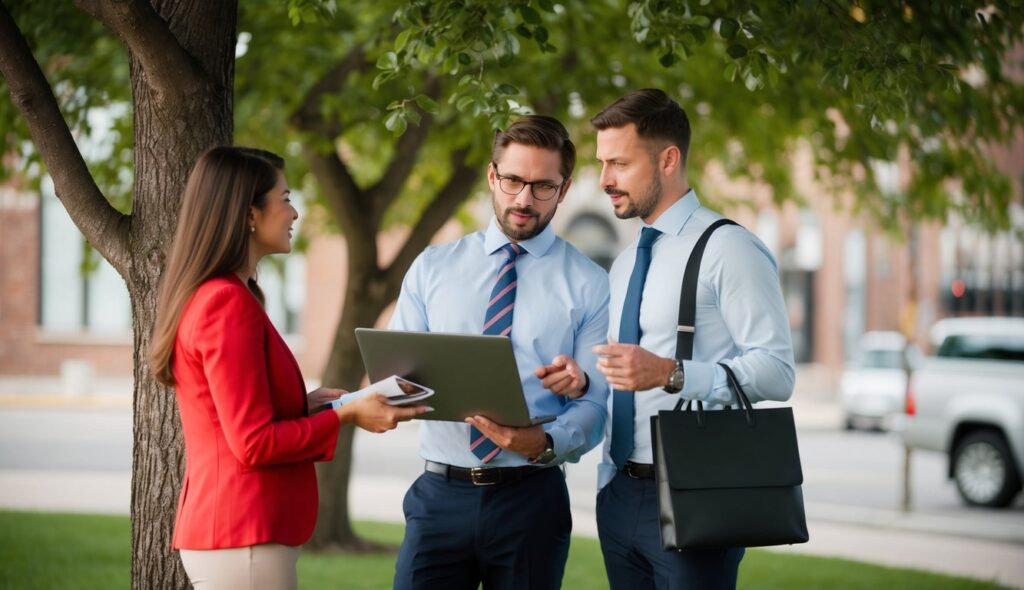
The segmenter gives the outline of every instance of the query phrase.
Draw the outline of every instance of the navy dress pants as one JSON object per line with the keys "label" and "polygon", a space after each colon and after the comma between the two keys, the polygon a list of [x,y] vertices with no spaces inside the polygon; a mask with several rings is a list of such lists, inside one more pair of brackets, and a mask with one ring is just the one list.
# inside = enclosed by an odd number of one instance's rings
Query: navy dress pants
{"label": "navy dress pants", "polygon": [[597,520],[599,537],[611,590],[640,590],[647,589],[670,590],[733,590],[736,585],[738,568],[744,554],[744,548],[733,548],[669,551],[661,548],[659,514],[655,481],[651,479],[634,479],[621,472],[599,492],[597,500]]}
{"label": "navy dress pants", "polygon": [[556,589],[560,587],[569,548],[571,521],[567,489],[562,471],[557,468],[545,468],[516,482],[477,486],[470,482],[447,479],[442,475],[426,472],[417,479],[406,494],[403,504],[406,521],[405,536],[397,558],[394,589],[460,589],[475,590],[482,583],[484,589]]}

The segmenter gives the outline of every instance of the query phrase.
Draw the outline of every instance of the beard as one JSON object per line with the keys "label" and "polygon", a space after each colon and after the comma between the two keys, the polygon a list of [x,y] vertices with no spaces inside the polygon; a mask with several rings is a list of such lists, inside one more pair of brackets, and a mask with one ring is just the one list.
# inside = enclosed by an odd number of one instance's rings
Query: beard
{"label": "beard", "polygon": [[662,186],[659,177],[654,177],[649,185],[634,197],[627,192],[611,188],[605,188],[606,194],[613,195],[623,195],[627,200],[625,208],[621,210],[615,209],[614,214],[620,219],[628,219],[636,217],[646,218],[652,214],[656,208],[660,198],[662,190]]}
{"label": "beard", "polygon": [[[546,216],[531,208],[522,208],[511,206],[502,211],[496,199],[492,199],[495,215],[501,229],[508,238],[517,242],[527,240],[541,233],[550,223],[557,209],[557,204]],[[511,213],[518,213],[532,216],[533,220],[525,225],[516,225],[511,218]]]}

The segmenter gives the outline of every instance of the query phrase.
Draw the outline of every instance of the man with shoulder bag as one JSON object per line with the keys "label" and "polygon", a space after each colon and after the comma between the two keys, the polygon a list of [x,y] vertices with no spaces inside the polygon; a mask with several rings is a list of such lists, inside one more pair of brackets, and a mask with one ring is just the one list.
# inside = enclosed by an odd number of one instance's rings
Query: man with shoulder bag
{"label": "man with shoulder bag", "polygon": [[[598,367],[614,390],[610,398],[603,459],[599,467],[597,512],[598,530],[611,588],[735,588],[743,546],[714,546],[666,550],[663,545],[650,417],[690,399],[712,410],[738,402],[730,386],[730,375],[751,400],[787,400],[793,391],[795,370],[787,315],[780,288],[777,264],[768,248],[750,232],[702,206],[685,173],[691,130],[685,111],[661,90],[647,89],[627,93],[590,120],[597,130],[597,157],[602,167],[600,181],[619,219],[640,217],[645,223],[636,241],[617,258],[610,272],[609,343],[594,348],[600,356]],[[680,326],[680,288],[691,253],[700,266],[691,279],[695,299],[695,321]],[[679,334],[689,335],[690,354],[679,355]],[[701,455],[714,449],[692,447],[683,453]]]}

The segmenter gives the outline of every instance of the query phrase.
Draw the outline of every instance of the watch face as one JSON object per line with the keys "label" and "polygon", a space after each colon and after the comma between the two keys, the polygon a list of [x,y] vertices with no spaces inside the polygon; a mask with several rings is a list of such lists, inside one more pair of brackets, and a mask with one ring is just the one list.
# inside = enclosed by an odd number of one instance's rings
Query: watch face
{"label": "watch face", "polygon": [[682,389],[683,381],[683,372],[681,368],[677,366],[670,374],[665,390],[670,393],[677,393]]}

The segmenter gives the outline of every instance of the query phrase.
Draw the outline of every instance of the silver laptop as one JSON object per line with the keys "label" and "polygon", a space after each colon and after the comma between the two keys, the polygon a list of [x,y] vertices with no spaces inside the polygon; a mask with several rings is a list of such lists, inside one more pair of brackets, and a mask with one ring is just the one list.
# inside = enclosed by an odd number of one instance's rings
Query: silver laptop
{"label": "silver laptop", "polygon": [[370,381],[374,382],[396,375],[435,390],[435,394],[424,402],[435,410],[418,417],[425,420],[462,421],[468,416],[482,415],[499,424],[520,427],[545,423],[554,420],[555,416],[531,416],[525,400],[511,343],[508,337],[384,330],[357,328],[355,334]]}

